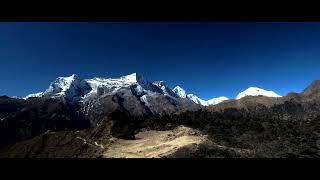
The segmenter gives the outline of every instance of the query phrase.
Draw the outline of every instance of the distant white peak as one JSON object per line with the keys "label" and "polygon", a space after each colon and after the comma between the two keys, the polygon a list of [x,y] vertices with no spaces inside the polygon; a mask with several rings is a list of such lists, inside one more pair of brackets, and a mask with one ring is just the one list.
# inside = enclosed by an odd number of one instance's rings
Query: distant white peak
{"label": "distant white peak", "polygon": [[40,93],[36,93],[28,95],[22,99],[26,99],[24,100],[34,97],[41,97],[43,94],[43,92],[38,92]]}
{"label": "distant white peak", "polygon": [[135,73],[133,73],[128,75],[120,77],[120,79],[122,79],[129,83],[140,83],[144,84],[148,82],[147,81],[141,74]]}
{"label": "distant white peak", "polygon": [[206,104],[206,102],[200,98],[192,94],[188,94],[187,97],[187,98],[191,100],[197,104],[204,105]]}
{"label": "distant white peak", "polygon": [[186,95],[186,91],[182,88],[180,86],[176,86],[173,90],[173,92],[179,96],[181,98],[186,98],[187,96]]}
{"label": "distant white peak", "polygon": [[214,98],[206,101],[206,105],[208,106],[211,105],[215,105],[227,100],[229,100],[229,98],[223,96],[223,97]]}
{"label": "distant white peak", "polygon": [[268,91],[260,88],[254,87],[249,87],[249,88],[242,92],[237,95],[236,99],[240,99],[246,96],[258,96],[262,95],[260,96],[273,97],[281,97],[281,96],[272,91]]}

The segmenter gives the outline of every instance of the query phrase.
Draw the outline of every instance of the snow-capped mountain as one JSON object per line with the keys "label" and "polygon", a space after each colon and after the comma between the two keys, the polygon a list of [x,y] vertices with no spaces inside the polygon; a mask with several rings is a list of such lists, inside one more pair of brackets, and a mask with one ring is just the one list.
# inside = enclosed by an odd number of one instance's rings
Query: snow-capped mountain
{"label": "snow-capped mountain", "polygon": [[134,73],[129,75],[118,78],[98,78],[96,77],[92,79],[82,79],[78,76],[74,74],[68,77],[58,77],[55,81],[51,83],[49,87],[46,91],[28,95],[23,99],[27,99],[31,97],[36,97],[49,96],[54,98],[57,97],[63,97],[73,103],[80,101],[94,94],[100,95],[107,94],[113,94],[117,92],[122,88],[128,88],[135,84],[139,84],[139,87],[136,87],[137,90],[141,89],[148,90],[155,90],[156,88],[149,83],[140,75]]}
{"label": "snow-capped mountain", "polygon": [[[128,89],[144,103],[150,105],[150,96],[154,96],[158,94],[174,98],[190,100],[195,103],[204,106],[215,105],[229,99],[225,96],[219,97],[208,100],[204,100],[193,94],[187,94],[185,90],[179,86],[177,86],[172,90],[161,81],[148,82],[141,74],[133,73],[128,75],[117,78],[100,78],[96,77],[91,79],[83,79],[74,74],[68,77],[58,77],[55,81],[51,83],[48,89],[43,92],[28,95],[23,99],[27,99],[33,97],[47,97],[58,98],[63,97],[68,103],[73,104],[90,100],[91,97],[113,95],[120,92],[124,89]],[[281,96],[272,91],[268,91],[257,87],[251,87],[237,95],[236,99],[240,99],[246,96],[258,96],[260,95],[270,97],[281,97]]]}
{"label": "snow-capped mountain", "polygon": [[272,91],[268,91],[260,88],[254,87],[249,87],[249,88],[242,92],[237,95],[236,99],[240,99],[246,96],[258,96],[262,95],[260,96],[273,97],[281,97],[281,96]]}
{"label": "snow-capped mountain", "polygon": [[92,125],[95,126],[102,119],[117,110],[124,111],[134,115],[158,114],[158,115],[174,113],[199,108],[200,106],[186,98],[181,98],[177,95],[162,81],[149,82],[142,75],[135,73],[117,78],[101,78],[83,79],[74,74],[74,75],[67,77],[60,77],[50,84],[49,88],[42,93],[28,95],[25,99],[32,97],[61,99],[70,105],[80,105],[82,111],[90,120]]}
{"label": "snow-capped mountain", "polygon": [[187,97],[186,92],[186,91],[179,86],[176,86],[173,90],[173,92],[177,94],[180,98],[186,98]]}
{"label": "snow-capped mountain", "polygon": [[51,83],[49,87],[46,91],[28,95],[23,99],[27,99],[31,97],[40,97],[47,96],[55,98],[60,97],[64,97],[69,103],[73,104],[81,100],[82,97],[86,94],[91,91],[92,88],[89,85],[86,81],[77,76],[77,75],[74,74],[68,77],[58,77],[55,81]]}
{"label": "snow-capped mountain", "polygon": [[211,99],[206,101],[193,94],[186,94],[186,91],[182,88],[180,86],[176,86],[173,90],[180,98],[185,98],[190,100],[196,103],[197,104],[204,106],[215,105],[229,99],[226,97],[220,97]]}
{"label": "snow-capped mountain", "polygon": [[96,98],[102,96],[107,96],[114,95],[124,90],[128,90],[132,91],[133,95],[137,96],[142,103],[149,106],[151,101],[153,101],[151,97],[155,97],[160,94],[168,97],[182,99],[186,100],[186,104],[190,104],[189,100],[190,101],[196,103],[196,104],[205,106],[214,105],[229,99],[225,97],[221,97],[215,98],[205,101],[195,95],[191,94],[186,94],[185,90],[179,86],[176,86],[173,90],[168,87],[163,81],[158,81],[150,82],[145,79],[141,74],[133,73],[128,75],[117,78],[100,78],[96,77],[91,79],[83,79],[78,76],[74,74],[68,77],[58,77],[55,81],[51,83],[48,89],[43,92],[28,95],[23,99],[27,99],[33,97],[42,97],[63,98],[70,104],[76,104],[80,102],[88,104],[87,102],[90,101],[92,105],[91,99]]}

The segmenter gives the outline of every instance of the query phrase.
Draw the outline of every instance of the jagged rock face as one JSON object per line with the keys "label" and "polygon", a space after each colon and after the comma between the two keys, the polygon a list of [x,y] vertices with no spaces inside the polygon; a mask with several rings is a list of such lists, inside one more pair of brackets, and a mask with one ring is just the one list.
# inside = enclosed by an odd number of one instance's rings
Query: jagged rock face
{"label": "jagged rock face", "polygon": [[[153,114],[158,114],[160,115],[169,114],[182,112],[188,110],[195,110],[200,108],[200,106],[186,99],[182,99],[170,96],[162,96],[158,94],[154,94],[156,95],[149,95],[145,96],[145,105],[148,106],[148,107],[152,113]],[[160,107],[159,105],[160,103]]]}
{"label": "jagged rock face", "polygon": [[89,99],[84,102],[83,106],[85,113],[85,114],[90,121],[92,126],[95,126],[108,117],[108,115],[117,110],[137,116],[140,115],[151,114],[148,110],[139,99],[138,97],[133,95],[131,90],[129,89],[124,89],[113,95],[97,96],[93,97]]}
{"label": "jagged rock face", "polygon": [[91,99],[84,102],[84,110],[93,127],[100,122],[111,113],[118,110],[128,113],[134,116],[160,115],[182,112],[187,110],[200,108],[198,105],[185,99],[176,98],[171,96],[167,96],[159,93],[147,94],[143,95],[136,91],[132,89],[123,89],[116,94],[110,95],[92,97]]}
{"label": "jagged rock face", "polygon": [[153,82],[153,84],[154,85],[161,89],[161,92],[166,95],[169,95],[173,97],[180,97],[174,92],[168,87],[167,87],[163,81],[157,81]]}

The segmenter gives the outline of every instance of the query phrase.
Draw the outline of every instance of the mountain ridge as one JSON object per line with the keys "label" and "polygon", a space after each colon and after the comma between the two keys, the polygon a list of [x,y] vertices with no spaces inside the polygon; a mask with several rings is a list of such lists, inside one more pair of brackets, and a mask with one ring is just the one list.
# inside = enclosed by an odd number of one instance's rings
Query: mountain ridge
{"label": "mountain ridge", "polygon": [[[167,95],[178,98],[186,99],[190,100],[199,105],[206,106],[215,105],[228,100],[233,100],[224,96],[213,98],[208,100],[204,100],[195,95],[191,93],[187,94],[185,90],[181,86],[177,86],[172,89],[167,86],[164,81],[157,81],[151,82],[147,81],[145,77],[138,73],[133,73],[128,75],[122,76],[118,78],[109,78],[95,77],[91,79],[83,79],[75,74],[65,77],[59,77],[54,81],[50,85],[48,89],[42,92],[31,94],[23,98],[24,99],[41,97],[46,96],[57,97],[66,96],[66,100],[72,104],[75,104],[81,102],[90,96],[94,94],[113,94],[119,91],[119,89],[128,87],[134,84],[139,84],[133,88],[133,91],[143,98],[141,100],[145,102],[147,98],[144,96],[147,91],[150,92],[163,93],[161,94]],[[261,88],[251,86],[237,95],[234,99],[239,99],[250,96],[282,97],[273,91],[265,90]],[[318,93],[317,89],[319,89],[320,84],[320,80],[314,80],[303,92],[304,95],[309,95],[313,93]]]}
{"label": "mountain ridge", "polygon": [[[128,75],[122,76],[118,78],[109,78],[95,77],[91,79],[83,79],[78,76],[79,75],[73,74],[71,76],[63,77],[59,77],[54,81],[50,85],[48,89],[43,92],[33,93],[35,94],[30,94],[22,99],[37,98],[47,96],[55,98],[64,97],[71,104],[76,104],[83,101],[90,96],[94,94],[110,94],[118,92],[122,88],[128,87],[134,84],[139,84],[135,87],[134,91],[138,94],[145,90],[153,92],[163,93],[163,94],[178,98],[183,98],[191,100],[195,103],[203,106],[214,105],[229,99],[223,96],[211,99],[206,101],[192,94],[186,94],[185,90],[179,86],[172,89],[167,86],[164,81],[160,81],[148,82],[144,77],[144,76],[138,73],[133,73]],[[144,96],[143,101],[147,100]]]}

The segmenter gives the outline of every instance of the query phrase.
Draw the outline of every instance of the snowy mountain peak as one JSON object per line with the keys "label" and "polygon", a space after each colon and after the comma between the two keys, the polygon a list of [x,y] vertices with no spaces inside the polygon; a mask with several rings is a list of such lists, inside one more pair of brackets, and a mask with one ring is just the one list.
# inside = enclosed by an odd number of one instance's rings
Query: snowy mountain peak
{"label": "snowy mountain peak", "polygon": [[144,76],[138,73],[133,73],[125,76],[120,77],[120,79],[122,79],[129,83],[138,83],[143,84],[147,83],[147,80],[143,77]]}
{"label": "snowy mountain peak", "polygon": [[260,96],[258,95],[269,97],[281,97],[281,96],[272,91],[268,91],[260,88],[254,87],[249,87],[249,88],[242,92],[237,95],[236,99],[240,99],[246,96]]}
{"label": "snowy mountain peak", "polygon": [[173,90],[173,92],[177,94],[180,98],[186,98],[187,96],[186,95],[186,91],[182,88],[180,86],[176,86]]}
{"label": "snowy mountain peak", "polygon": [[187,97],[189,99],[197,104],[204,105],[206,104],[206,102],[200,98],[196,96],[193,94],[188,94]]}
{"label": "snowy mountain peak", "polygon": [[67,77],[59,77],[53,82],[50,85],[46,92],[47,93],[62,93],[68,90],[73,84],[81,82],[81,79],[75,74],[72,75]]}
{"label": "snowy mountain peak", "polygon": [[68,102],[73,103],[80,101],[82,96],[87,93],[91,90],[91,88],[87,82],[75,74],[72,75],[67,77],[58,77],[55,81],[51,83],[49,87],[44,93],[39,95],[39,96],[48,95],[52,97],[64,97]]}

